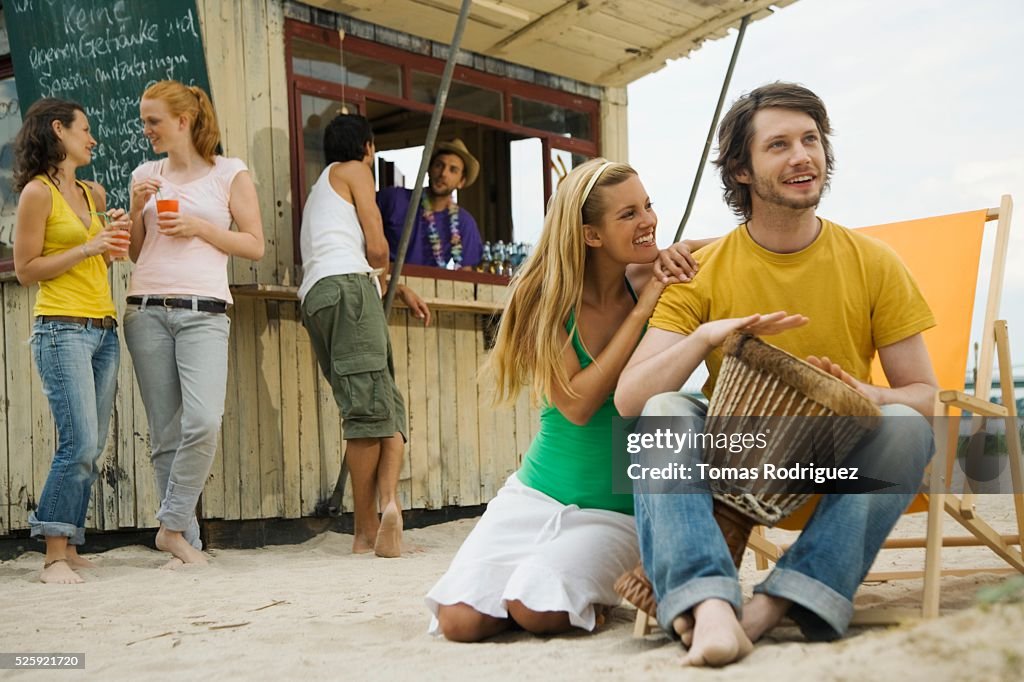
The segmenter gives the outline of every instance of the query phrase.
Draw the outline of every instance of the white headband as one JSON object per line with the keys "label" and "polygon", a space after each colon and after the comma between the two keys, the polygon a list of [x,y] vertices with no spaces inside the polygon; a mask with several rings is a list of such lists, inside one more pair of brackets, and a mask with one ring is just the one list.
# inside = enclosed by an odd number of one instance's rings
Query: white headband
{"label": "white headband", "polygon": [[602,174],[609,167],[615,163],[611,161],[605,161],[592,176],[586,186],[581,201],[581,206],[586,202],[592,190]]}

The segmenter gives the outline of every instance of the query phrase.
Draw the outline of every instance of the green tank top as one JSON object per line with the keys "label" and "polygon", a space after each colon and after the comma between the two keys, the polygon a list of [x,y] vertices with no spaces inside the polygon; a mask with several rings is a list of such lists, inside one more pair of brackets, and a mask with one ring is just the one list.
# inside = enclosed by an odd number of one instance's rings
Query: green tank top
{"label": "green tank top", "polygon": [[[539,431],[525,454],[517,476],[522,483],[543,493],[563,504],[633,514],[632,494],[612,494],[612,434],[613,418],[619,416],[611,393],[586,425],[578,426],[569,421],[553,404],[546,403],[541,411]],[[574,315],[571,311],[565,328],[571,336],[571,342],[582,370],[594,361],[584,347],[577,332],[573,333]],[[635,301],[636,296],[627,280],[627,286]]]}

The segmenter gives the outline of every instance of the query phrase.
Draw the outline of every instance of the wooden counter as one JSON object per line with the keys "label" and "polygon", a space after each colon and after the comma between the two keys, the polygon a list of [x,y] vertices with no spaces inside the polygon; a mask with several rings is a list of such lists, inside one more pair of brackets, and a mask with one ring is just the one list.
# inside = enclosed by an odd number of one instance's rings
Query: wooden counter
{"label": "wooden counter", "polygon": [[[411,266],[402,280],[427,300],[435,316],[429,328],[397,305],[389,319],[396,379],[407,406],[409,433],[398,492],[404,509],[438,509],[449,506],[473,506],[488,502],[511,472],[516,469],[537,428],[540,417],[524,393],[514,405],[497,408],[491,404],[492,386],[477,379],[486,359],[486,342],[493,331],[493,314],[503,309],[508,279],[481,273],[452,272]],[[233,286],[227,396],[217,456],[201,501],[203,519],[237,520],[309,517],[330,495],[340,469],[344,435],[331,387],[322,377],[303,326],[294,287],[255,284]],[[4,350],[0,362],[8,407],[0,426],[0,512],[0,537],[27,528],[27,516],[36,505],[53,454],[55,429],[28,348],[35,289],[10,281],[0,284],[3,307]],[[122,344],[117,393],[101,475],[95,486],[86,526],[91,529],[156,528],[157,499],[149,455],[148,428],[129,353]],[[114,299],[122,307],[130,271],[122,267],[111,276]],[[342,508],[352,510],[348,495]],[[434,277],[415,276],[425,270]]]}

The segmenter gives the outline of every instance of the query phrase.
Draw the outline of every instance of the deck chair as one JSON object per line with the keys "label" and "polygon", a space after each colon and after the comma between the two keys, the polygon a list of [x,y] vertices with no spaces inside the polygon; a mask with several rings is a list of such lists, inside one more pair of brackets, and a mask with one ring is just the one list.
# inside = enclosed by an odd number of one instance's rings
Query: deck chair
{"label": "deck chair", "polygon": [[[961,409],[972,414],[971,433],[978,431],[989,417],[1006,419],[1006,436],[1015,510],[1016,532],[1000,534],[975,512],[974,493],[918,495],[906,513],[928,512],[925,537],[889,539],[882,549],[925,548],[924,570],[868,574],[866,581],[925,578],[921,609],[874,608],[857,610],[853,623],[865,625],[899,622],[916,617],[933,617],[939,614],[941,576],[983,572],[1024,572],[1024,483],[1008,334],[1005,321],[997,320],[1005,270],[1013,200],[1006,194],[997,208],[870,227],[861,229],[887,243],[902,257],[936,316],[937,326],[924,334],[941,389],[936,397],[935,415],[954,418]],[[974,395],[964,393],[971,327],[985,225],[998,220],[993,261],[990,276]],[[945,490],[944,482],[952,480],[958,441],[958,419],[936,420],[936,453],[928,470],[929,490]],[[1006,563],[1001,566],[942,571],[941,563],[942,546],[985,546]],[[786,548],[769,541],[761,528],[753,532],[748,547],[753,550],[759,569],[780,558]],[[801,530],[813,511],[813,503],[802,508],[779,525],[786,530]],[[971,534],[966,536],[942,537],[943,514],[949,514]],[[1002,405],[989,402],[995,355],[998,359]],[[634,635],[644,636],[652,625],[645,613],[638,611]],[[876,384],[884,384],[885,380],[877,361],[871,377]]]}

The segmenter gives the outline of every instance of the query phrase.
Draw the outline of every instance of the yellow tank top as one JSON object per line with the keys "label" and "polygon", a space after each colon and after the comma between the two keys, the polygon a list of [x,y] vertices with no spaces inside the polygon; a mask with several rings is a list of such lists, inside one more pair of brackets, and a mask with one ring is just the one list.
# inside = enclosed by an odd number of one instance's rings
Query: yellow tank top
{"label": "yellow tank top", "polygon": [[[57,315],[98,318],[117,315],[111,296],[107,265],[102,254],[84,259],[59,276],[39,283],[39,290],[33,311],[34,315]],[[51,210],[46,222],[42,255],[49,256],[71,249],[79,248],[105,227],[96,212],[92,195],[85,183],[76,181],[85,191],[92,218],[88,230],[57,188],[47,177],[41,175],[35,176],[51,189]]]}

